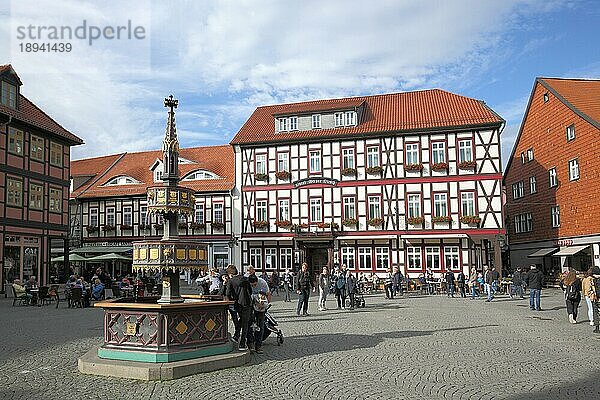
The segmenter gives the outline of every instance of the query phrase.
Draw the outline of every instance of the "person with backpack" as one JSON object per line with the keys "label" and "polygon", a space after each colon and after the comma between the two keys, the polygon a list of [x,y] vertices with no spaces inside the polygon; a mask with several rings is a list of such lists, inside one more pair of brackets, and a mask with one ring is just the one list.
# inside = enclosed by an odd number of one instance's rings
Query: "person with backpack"
{"label": "person with backpack", "polygon": [[236,266],[231,264],[227,267],[226,271],[230,278],[227,283],[226,296],[230,301],[234,301],[233,307],[238,316],[238,321],[237,326],[235,323],[236,319],[232,318],[234,322],[235,332],[232,339],[239,342],[239,351],[248,351],[247,342],[248,330],[252,313],[252,289],[247,276],[239,275]]}
{"label": "person with backpack", "polygon": [[577,276],[576,271],[570,270],[560,282],[560,286],[564,293],[568,317],[570,323],[575,324],[576,322],[578,311],[578,307],[581,300],[581,291],[582,287],[580,279]]}
{"label": "person with backpack", "polygon": [[347,268],[345,264],[343,264],[340,269],[335,281],[335,294],[337,301],[338,309],[345,309],[345,305],[347,293],[346,290],[346,270]]}
{"label": "person with backpack", "polygon": [[357,284],[356,283],[356,279],[351,272],[348,272],[346,278],[346,291],[349,297],[350,304],[350,308],[352,311],[355,307],[355,300],[356,288]]}

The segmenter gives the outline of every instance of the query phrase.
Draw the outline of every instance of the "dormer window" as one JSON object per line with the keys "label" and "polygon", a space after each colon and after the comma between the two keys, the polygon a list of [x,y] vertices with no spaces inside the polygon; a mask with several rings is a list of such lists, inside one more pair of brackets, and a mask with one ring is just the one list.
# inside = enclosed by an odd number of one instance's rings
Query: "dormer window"
{"label": "dormer window", "polygon": [[120,176],[113,178],[106,183],[105,186],[122,185],[124,185],[139,184],[140,182],[131,177],[127,176]]}
{"label": "dormer window", "polygon": [[279,131],[287,131],[288,129],[288,119],[286,118],[280,118],[279,121]]}
{"label": "dormer window", "polygon": [[312,127],[313,129],[317,129],[321,128],[321,115],[319,114],[314,114],[316,115],[312,115]]}
{"label": "dormer window", "polygon": [[2,81],[1,86],[1,104],[12,108],[16,108],[16,99],[17,91],[16,86],[9,83],[5,81]]}
{"label": "dormer window", "polygon": [[154,181],[157,182],[161,182],[163,178],[163,170],[157,168],[154,172]]}
{"label": "dormer window", "polygon": [[182,180],[187,181],[198,180],[213,179],[217,179],[221,178],[217,175],[211,172],[201,170],[197,170],[192,172],[185,176]]}
{"label": "dormer window", "polygon": [[298,117],[290,117],[289,120],[289,129],[293,131],[294,130],[298,130]]}
{"label": "dormer window", "polygon": [[357,123],[356,111],[347,111],[345,112],[341,112],[335,113],[334,117],[335,119],[335,127],[351,126],[355,126]]}
{"label": "dormer window", "polygon": [[278,127],[278,131],[282,132],[283,131],[291,131],[298,130],[298,118],[297,116],[294,116],[290,117],[283,117],[278,119],[279,126]]}

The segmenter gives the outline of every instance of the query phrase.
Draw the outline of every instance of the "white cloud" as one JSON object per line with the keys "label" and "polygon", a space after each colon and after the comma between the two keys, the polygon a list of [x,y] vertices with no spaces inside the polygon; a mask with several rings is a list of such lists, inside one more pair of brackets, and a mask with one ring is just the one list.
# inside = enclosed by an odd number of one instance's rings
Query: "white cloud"
{"label": "white cloud", "polygon": [[[86,145],[74,149],[75,157],[158,148],[164,128],[165,115],[161,102],[163,96],[173,92],[180,100],[177,120],[184,146],[228,142],[257,105],[322,98],[424,88],[468,85],[471,78],[484,73],[490,64],[507,53],[502,44],[503,35],[518,23],[521,15],[546,11],[557,4],[531,0],[484,1],[381,1],[367,5],[362,1],[206,1],[198,2],[154,1],[147,7],[148,2],[106,3],[57,0],[47,10],[34,0],[23,0],[18,6],[33,11],[27,17],[42,22],[49,16],[74,22],[87,12],[94,18],[108,24],[119,19],[146,15],[150,7],[151,22],[147,25],[151,46],[150,60],[144,57],[125,65],[121,49],[102,46],[89,57],[70,60],[67,67],[61,59],[34,66],[34,73],[24,61],[14,64],[24,83],[23,92],[64,126],[85,139]],[[0,13],[0,35],[8,35],[9,17]],[[5,45],[0,40],[0,52],[7,54]],[[509,106],[506,112],[514,114]]]}

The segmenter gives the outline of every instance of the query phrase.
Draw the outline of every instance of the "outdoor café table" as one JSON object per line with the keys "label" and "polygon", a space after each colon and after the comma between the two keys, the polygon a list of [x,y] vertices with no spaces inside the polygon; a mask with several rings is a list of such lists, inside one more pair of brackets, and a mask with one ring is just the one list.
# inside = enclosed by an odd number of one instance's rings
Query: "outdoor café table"
{"label": "outdoor caf\u00e9 table", "polygon": [[31,304],[34,305],[38,304],[39,290],[39,288],[38,287],[34,287],[36,288],[26,289],[26,292],[30,293],[32,295]]}

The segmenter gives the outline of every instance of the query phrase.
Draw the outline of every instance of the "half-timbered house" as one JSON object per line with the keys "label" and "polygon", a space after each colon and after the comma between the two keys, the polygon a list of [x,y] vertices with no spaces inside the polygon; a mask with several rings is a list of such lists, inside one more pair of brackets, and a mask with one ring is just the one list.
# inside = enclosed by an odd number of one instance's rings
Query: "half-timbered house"
{"label": "half-timbered house", "polygon": [[[148,215],[146,193],[148,187],[162,184],[162,151],[133,152],[73,161],[71,165],[73,181],[71,196],[71,224],[75,247],[74,251],[80,254],[97,255],[104,253],[131,253],[131,243],[142,238],[162,236],[163,223],[157,217]],[[188,148],[180,150],[179,164],[180,184],[195,190],[196,201],[194,215],[190,217],[181,217],[179,224],[179,234],[209,244],[210,265],[222,268],[231,260],[232,220],[232,209],[231,191],[234,185],[234,161],[232,147],[222,146]]]}
{"label": "half-timbered house", "polygon": [[34,275],[40,284],[50,283],[51,242],[56,241],[63,248],[68,232],[68,206],[70,147],[84,142],[68,131],[21,94],[22,82],[11,65],[1,65],[0,70],[0,167],[0,282],[11,283],[15,279],[26,279]]}
{"label": "half-timbered house", "polygon": [[483,102],[441,90],[421,91],[258,107],[232,140],[236,163],[236,191],[240,194],[234,201],[236,232],[239,231],[241,248],[239,263],[254,265],[258,270],[274,271],[296,266],[306,260],[313,270],[344,263],[354,272],[383,273],[388,267],[397,266],[413,277],[429,269],[435,273],[448,269],[458,271],[500,262],[498,235],[504,234],[501,198],[501,162],[499,140],[504,121]]}

